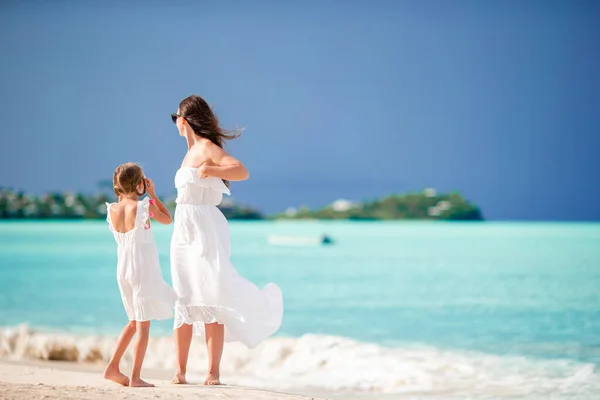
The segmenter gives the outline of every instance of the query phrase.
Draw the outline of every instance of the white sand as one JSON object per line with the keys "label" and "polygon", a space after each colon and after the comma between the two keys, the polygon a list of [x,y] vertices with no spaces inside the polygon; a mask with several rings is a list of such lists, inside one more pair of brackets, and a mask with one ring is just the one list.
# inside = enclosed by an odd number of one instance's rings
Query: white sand
{"label": "white sand", "polygon": [[121,387],[114,383],[103,379],[97,366],[86,366],[74,363],[57,363],[47,362],[29,363],[0,361],[0,399],[6,400],[85,399],[95,400],[100,399],[141,399],[145,400],[176,399],[217,399],[272,400],[278,399],[285,400],[307,400],[313,398],[301,396],[226,385],[209,387],[198,384],[182,385],[172,385],[156,371],[149,371],[142,377],[157,386],[153,388],[135,388]]}

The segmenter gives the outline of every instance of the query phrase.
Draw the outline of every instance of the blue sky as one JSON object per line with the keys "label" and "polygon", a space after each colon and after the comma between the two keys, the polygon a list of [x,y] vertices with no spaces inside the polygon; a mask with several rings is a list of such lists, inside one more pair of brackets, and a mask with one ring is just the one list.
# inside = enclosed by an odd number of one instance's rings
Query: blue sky
{"label": "blue sky", "polygon": [[228,149],[248,165],[252,179],[231,185],[234,197],[270,213],[303,204],[319,207],[341,197],[357,200],[432,187],[442,191],[457,190],[480,206],[488,219],[600,220],[600,22],[599,1],[439,1],[141,2],[1,2],[0,8],[0,184],[36,193],[53,190],[95,191],[98,180],[110,179],[115,166],[128,160],[140,163],[162,193],[173,194],[173,177],[187,148],[168,117],[183,97],[196,92],[211,102],[225,127],[246,126],[246,133]]}

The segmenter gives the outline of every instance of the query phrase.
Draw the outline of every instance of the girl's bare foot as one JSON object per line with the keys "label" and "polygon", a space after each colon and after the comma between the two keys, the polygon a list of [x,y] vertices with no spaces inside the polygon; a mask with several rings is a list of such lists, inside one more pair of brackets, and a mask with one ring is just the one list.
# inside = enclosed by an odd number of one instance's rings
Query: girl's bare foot
{"label": "girl's bare foot", "polygon": [[139,379],[131,379],[129,386],[132,387],[155,387],[155,385],[144,381],[143,380],[138,378]]}
{"label": "girl's bare foot", "polygon": [[185,378],[185,374],[183,373],[176,373],[175,377],[172,379],[171,383],[174,384],[187,384],[187,382]]}
{"label": "girl's bare foot", "polygon": [[123,386],[128,386],[130,381],[128,377],[120,372],[118,368],[119,367],[113,367],[109,365],[110,366],[107,366],[104,372],[103,377],[108,380],[110,380],[119,384]]}
{"label": "girl's bare foot", "polygon": [[217,374],[211,374],[209,373],[204,383],[204,385],[221,385],[221,383],[219,379],[219,375]]}

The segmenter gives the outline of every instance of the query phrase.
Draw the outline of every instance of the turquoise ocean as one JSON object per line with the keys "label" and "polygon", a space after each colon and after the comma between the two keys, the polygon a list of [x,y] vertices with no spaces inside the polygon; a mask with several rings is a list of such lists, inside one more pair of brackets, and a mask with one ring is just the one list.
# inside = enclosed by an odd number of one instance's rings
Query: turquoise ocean
{"label": "turquoise ocean", "polygon": [[[238,378],[240,383],[274,389],[368,395],[429,398],[600,398],[600,223],[485,222],[481,223],[284,221],[236,222],[231,222],[232,262],[241,274],[260,286],[273,281],[282,288],[285,305],[284,322],[278,334],[244,356],[247,363],[260,366]],[[65,338],[115,337],[126,322],[116,280],[116,244],[104,221],[50,222],[7,222],[0,222],[0,325],[5,330],[4,337],[28,324],[28,334],[56,335]],[[318,236],[325,233],[334,238],[334,245],[275,245],[269,242],[269,236]],[[165,280],[170,283],[169,244],[172,227],[153,224]],[[172,320],[153,323],[151,336],[168,338],[171,334]],[[240,348],[235,345],[225,349],[233,354]],[[265,380],[264,375],[278,378]]]}

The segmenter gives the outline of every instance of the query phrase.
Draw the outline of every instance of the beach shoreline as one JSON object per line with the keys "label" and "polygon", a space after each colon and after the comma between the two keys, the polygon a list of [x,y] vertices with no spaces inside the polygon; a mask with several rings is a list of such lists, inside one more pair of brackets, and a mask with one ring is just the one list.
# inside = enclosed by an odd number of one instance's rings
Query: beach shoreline
{"label": "beach shoreline", "polygon": [[115,399],[168,399],[175,398],[186,400],[210,395],[212,399],[287,400],[307,400],[316,398],[299,395],[230,385],[214,386],[210,387],[194,382],[188,385],[174,385],[169,383],[169,376],[167,371],[155,370],[144,370],[144,378],[157,386],[153,388],[135,388],[123,387],[102,378],[103,365],[53,361],[15,361],[0,359],[0,399],[12,400],[67,399],[88,399],[92,400]]}
{"label": "beach shoreline", "polygon": [[[228,398],[268,399],[273,398],[323,398],[343,400],[427,399],[495,398],[506,400],[526,396],[532,399],[545,399],[550,393],[557,394],[556,399],[596,399],[600,389],[600,380],[595,363],[563,359],[557,360],[456,350],[425,346],[385,347],[341,337],[308,334],[298,338],[271,337],[252,351],[239,343],[231,343],[224,354],[221,376]],[[22,325],[0,329],[0,399],[31,398],[28,393],[35,393],[38,399],[49,398],[58,386],[66,391],[60,398],[82,398],[102,399],[106,391],[117,398],[128,393],[114,383],[103,379],[102,374],[114,346],[115,338],[109,335],[81,335],[65,332],[39,331]],[[172,336],[151,338],[141,377],[158,385],[156,398],[175,397],[169,390],[175,364],[174,345]],[[207,362],[205,349],[199,338],[194,338],[187,377],[191,387],[203,388]],[[279,397],[249,396],[233,389],[273,393],[290,393]],[[129,375],[132,359],[131,349],[127,350],[121,364],[121,371]],[[81,397],[79,391],[92,394]],[[184,399],[188,392],[181,392]]]}

